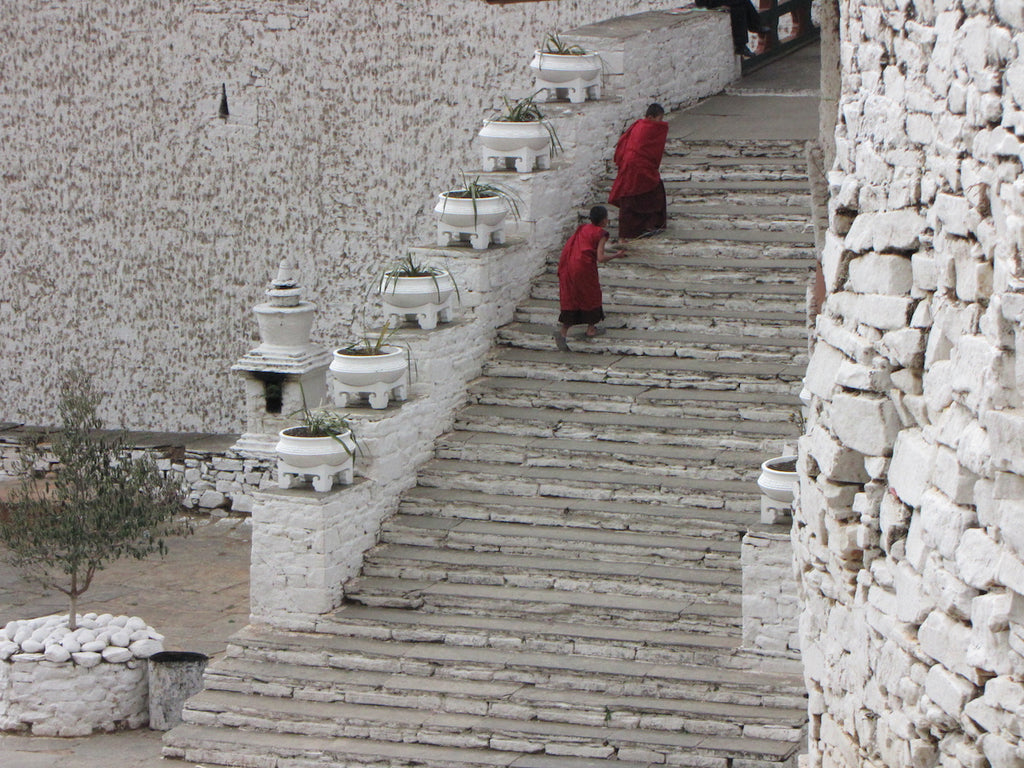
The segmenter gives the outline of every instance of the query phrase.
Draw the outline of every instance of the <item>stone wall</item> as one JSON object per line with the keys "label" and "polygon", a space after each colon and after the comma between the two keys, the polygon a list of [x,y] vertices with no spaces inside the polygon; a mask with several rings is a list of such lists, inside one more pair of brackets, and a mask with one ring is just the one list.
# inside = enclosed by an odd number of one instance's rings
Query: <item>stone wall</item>
{"label": "stone wall", "polygon": [[39,736],[84,736],[99,730],[107,731],[140,727],[148,721],[148,689],[147,658],[163,650],[163,637],[140,618],[89,613],[78,617],[78,628],[73,631],[67,628],[68,614],[8,622],[0,631],[0,730],[25,730]]}
{"label": "stone wall", "polygon": [[806,433],[800,444],[802,484],[792,532],[802,581],[801,646],[810,699],[810,764],[829,766],[1018,766],[1024,764],[1019,712],[1024,696],[1024,543],[1018,516],[1024,509],[1024,189],[1021,180],[1024,120],[1024,6],[1015,0],[904,3],[885,0],[841,0],[842,83],[834,165],[830,177],[829,229],[821,258],[828,296],[817,322],[806,385],[814,396]]}
{"label": "stone wall", "polygon": [[[58,373],[74,359],[86,365],[111,392],[102,411],[107,423],[135,428],[214,432],[240,430],[243,391],[227,367],[257,340],[250,308],[261,299],[265,281],[284,255],[298,262],[307,297],[321,307],[314,338],[329,347],[374,315],[364,308],[364,294],[381,267],[407,244],[431,239],[433,199],[465,169],[480,166],[471,142],[487,110],[500,104],[502,95],[529,93],[529,55],[546,34],[625,13],[666,6],[655,0],[572,0],[492,6],[478,0],[395,3],[376,0],[228,0],[216,3],[169,0],[25,0],[5,9],[0,26],[6,54],[0,100],[0,278],[6,288],[0,301],[0,420],[47,424],[55,408]],[[651,69],[651,76],[707,52],[701,47],[673,52]],[[230,118],[218,118],[222,85],[226,87]],[[640,101],[664,96],[652,82]]]}

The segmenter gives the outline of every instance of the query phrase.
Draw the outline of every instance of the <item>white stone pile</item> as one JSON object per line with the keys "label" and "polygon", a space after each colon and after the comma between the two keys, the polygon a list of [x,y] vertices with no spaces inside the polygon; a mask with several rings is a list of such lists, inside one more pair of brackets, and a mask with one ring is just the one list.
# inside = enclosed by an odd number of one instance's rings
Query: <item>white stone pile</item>
{"label": "white stone pile", "polygon": [[0,661],[47,661],[55,663],[69,662],[88,668],[103,663],[124,663],[134,659],[146,659],[153,654],[163,650],[163,636],[138,617],[89,613],[78,617],[76,630],[71,631],[68,626],[68,616],[64,614],[8,622],[0,631]]}
{"label": "white stone pile", "polygon": [[148,679],[146,658],[163,649],[163,637],[140,618],[90,613],[78,617],[78,628],[72,632],[67,626],[67,614],[10,622],[0,630],[0,730],[30,730],[34,735],[57,736],[84,736],[96,731],[140,727],[148,721]]}

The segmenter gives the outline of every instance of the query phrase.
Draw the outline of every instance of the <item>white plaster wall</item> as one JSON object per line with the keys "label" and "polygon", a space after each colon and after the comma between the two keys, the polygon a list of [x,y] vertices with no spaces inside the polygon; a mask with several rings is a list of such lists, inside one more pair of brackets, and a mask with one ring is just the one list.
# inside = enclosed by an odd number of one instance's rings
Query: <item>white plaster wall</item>
{"label": "white plaster wall", "polygon": [[[431,239],[433,195],[450,184],[460,168],[480,165],[470,142],[486,109],[499,104],[502,94],[529,92],[529,54],[544,35],[619,14],[665,6],[652,0],[576,0],[491,7],[479,0],[435,0],[418,4],[375,0],[176,2],[166,0],[22,0],[0,13],[0,38],[4,39],[0,104],[0,328],[0,419],[52,423],[59,369],[76,361],[87,365],[111,393],[102,413],[109,422],[137,428],[236,432],[241,426],[242,388],[227,367],[258,340],[251,312],[282,255],[297,260],[307,296],[321,307],[313,337],[329,347],[363,319],[362,297],[384,260],[398,253],[401,245]],[[221,85],[226,84],[232,117],[225,123],[216,117]]]}
{"label": "white plaster wall", "polygon": [[904,3],[884,0],[844,0],[840,3],[842,83],[835,163],[830,179],[830,227],[821,258],[829,295],[818,321],[806,383],[814,396],[806,434],[800,444],[802,484],[792,533],[802,582],[801,648],[810,697],[810,764],[828,766],[1024,766],[1021,720],[1024,684],[1024,540],[1020,534],[1024,497],[1024,192],[1021,180],[1024,128],[1024,8],[1017,0]]}

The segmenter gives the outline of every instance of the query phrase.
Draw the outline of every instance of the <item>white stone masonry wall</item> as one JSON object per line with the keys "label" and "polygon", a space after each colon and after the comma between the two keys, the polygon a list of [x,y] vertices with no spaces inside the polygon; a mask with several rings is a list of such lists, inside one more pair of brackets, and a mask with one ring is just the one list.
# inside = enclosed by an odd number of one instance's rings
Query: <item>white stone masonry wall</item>
{"label": "white stone masonry wall", "polygon": [[806,385],[814,396],[807,431],[800,444],[802,484],[792,531],[801,579],[801,645],[810,699],[810,764],[816,766],[994,766],[1024,766],[1021,714],[1024,701],[1024,395],[1024,53],[1024,6],[1017,0],[920,2],[841,0],[842,91],[830,191],[830,228],[821,257],[829,295],[817,323]]}
{"label": "white stone masonry wall", "polygon": [[[489,110],[530,91],[528,61],[545,35],[609,17],[672,5],[654,0],[568,0],[500,6],[472,0],[402,3],[362,0],[180,2],[176,0],[23,0],[5,6],[0,22],[5,55],[0,95],[0,279],[0,419],[44,425],[54,413],[59,374],[74,359],[87,366],[113,392],[102,408],[106,423],[137,429],[216,432],[241,431],[242,392],[227,366],[257,342],[250,309],[262,298],[263,282],[284,256],[297,261],[307,297],[321,308],[314,340],[329,346],[375,315],[364,307],[365,294],[381,268],[409,242],[430,238],[434,200],[465,170],[480,166],[471,140]],[[715,36],[693,47],[665,52],[655,66],[635,69],[633,99],[663,98],[661,75],[718,48]],[[230,118],[217,118],[222,84],[226,86]],[[644,42],[623,57],[647,56]]]}
{"label": "white stone masonry wall", "polygon": [[163,650],[163,637],[137,617],[89,614],[78,617],[78,628],[72,632],[67,626],[68,614],[13,621],[0,628],[0,730],[25,730],[40,736],[83,736],[99,730],[110,731],[125,728],[137,728],[148,722],[148,687],[147,658]]}

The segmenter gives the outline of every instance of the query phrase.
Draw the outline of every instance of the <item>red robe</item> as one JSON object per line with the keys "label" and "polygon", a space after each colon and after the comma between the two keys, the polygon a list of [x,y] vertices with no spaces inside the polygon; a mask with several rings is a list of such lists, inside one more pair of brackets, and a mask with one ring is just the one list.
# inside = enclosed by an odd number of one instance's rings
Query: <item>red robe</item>
{"label": "red robe", "polygon": [[598,276],[598,246],[602,238],[609,237],[608,231],[589,222],[580,226],[567,242],[562,251],[558,268],[560,304],[560,309],[564,311],[569,310],[587,311],[600,309],[602,305],[602,294]]}
{"label": "red robe", "polygon": [[656,188],[661,182],[659,169],[665,146],[669,124],[662,120],[643,118],[633,123],[622,135],[618,142],[614,156],[614,162],[619,169],[608,199],[609,203],[617,205],[622,198],[643,194]]}

